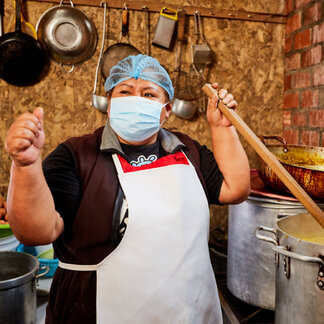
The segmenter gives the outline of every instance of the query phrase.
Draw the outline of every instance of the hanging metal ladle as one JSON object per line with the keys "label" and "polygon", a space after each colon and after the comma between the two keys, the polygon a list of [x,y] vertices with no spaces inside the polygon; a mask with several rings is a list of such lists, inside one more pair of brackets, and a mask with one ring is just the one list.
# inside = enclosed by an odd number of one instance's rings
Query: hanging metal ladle
{"label": "hanging metal ladle", "polygon": [[106,113],[108,108],[108,99],[104,96],[102,96],[96,95],[97,84],[100,65],[102,57],[104,46],[105,39],[106,35],[106,14],[107,6],[106,2],[102,2],[101,1],[100,6],[104,5],[104,9],[103,28],[103,35],[101,49],[97,65],[96,72],[95,80],[91,103],[94,108],[104,113]]}

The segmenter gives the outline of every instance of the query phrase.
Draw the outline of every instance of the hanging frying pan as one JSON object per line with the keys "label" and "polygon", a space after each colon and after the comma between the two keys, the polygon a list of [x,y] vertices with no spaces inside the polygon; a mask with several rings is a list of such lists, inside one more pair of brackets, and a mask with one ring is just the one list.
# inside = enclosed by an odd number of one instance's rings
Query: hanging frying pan
{"label": "hanging frying pan", "polygon": [[102,74],[105,79],[109,76],[110,70],[116,64],[121,60],[130,55],[136,55],[141,52],[129,43],[125,43],[121,42],[122,37],[126,37],[129,38],[128,33],[128,12],[125,4],[122,9],[122,28],[119,39],[119,42],[108,47],[104,53],[102,58],[101,69]]}
{"label": "hanging frying pan", "polygon": [[8,83],[19,86],[24,86],[33,84],[39,81],[42,72],[45,65],[46,59],[45,51],[43,49],[40,43],[33,37],[21,31],[21,0],[16,0],[16,18],[15,31],[5,34],[0,37],[0,77]]}

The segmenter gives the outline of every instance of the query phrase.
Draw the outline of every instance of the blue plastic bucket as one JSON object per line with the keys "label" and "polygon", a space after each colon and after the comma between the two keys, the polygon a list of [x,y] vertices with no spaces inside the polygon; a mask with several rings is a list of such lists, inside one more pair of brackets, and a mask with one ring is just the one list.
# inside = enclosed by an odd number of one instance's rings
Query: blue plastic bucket
{"label": "blue plastic bucket", "polygon": [[24,252],[30,254],[34,256],[38,259],[40,263],[40,267],[45,266],[49,266],[50,270],[49,271],[44,277],[53,277],[54,274],[58,266],[59,260],[56,258],[52,259],[48,259],[38,258],[37,255],[38,255],[37,251],[37,247],[31,246],[27,246],[23,244],[20,244],[17,248],[16,252]]}

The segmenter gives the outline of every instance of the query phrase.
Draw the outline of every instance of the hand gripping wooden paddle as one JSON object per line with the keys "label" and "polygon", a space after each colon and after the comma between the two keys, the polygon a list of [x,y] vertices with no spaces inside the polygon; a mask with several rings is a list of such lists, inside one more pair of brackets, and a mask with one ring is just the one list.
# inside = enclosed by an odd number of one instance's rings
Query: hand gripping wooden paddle
{"label": "hand gripping wooden paddle", "polygon": [[[218,108],[228,119],[237,130],[253,148],[256,152],[275,173],[291,192],[304,206],[317,222],[324,228],[324,213],[303,189],[270,151],[266,147],[252,131],[234,110],[229,108],[219,99]],[[208,97],[213,97],[218,92],[209,84],[205,84],[203,88],[202,88]]]}

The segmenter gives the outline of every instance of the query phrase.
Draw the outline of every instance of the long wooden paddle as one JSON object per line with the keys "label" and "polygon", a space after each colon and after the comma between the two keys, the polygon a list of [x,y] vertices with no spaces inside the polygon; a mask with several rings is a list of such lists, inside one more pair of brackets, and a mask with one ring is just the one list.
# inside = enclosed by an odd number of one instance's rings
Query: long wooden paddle
{"label": "long wooden paddle", "polygon": [[[252,131],[234,110],[229,108],[219,99],[218,108],[228,119],[237,130],[253,148],[256,152],[275,173],[291,192],[304,206],[317,222],[324,228],[324,213],[311,198],[282,165],[278,160],[266,147]],[[208,97],[213,97],[218,92],[209,84],[205,84],[202,89]]]}

